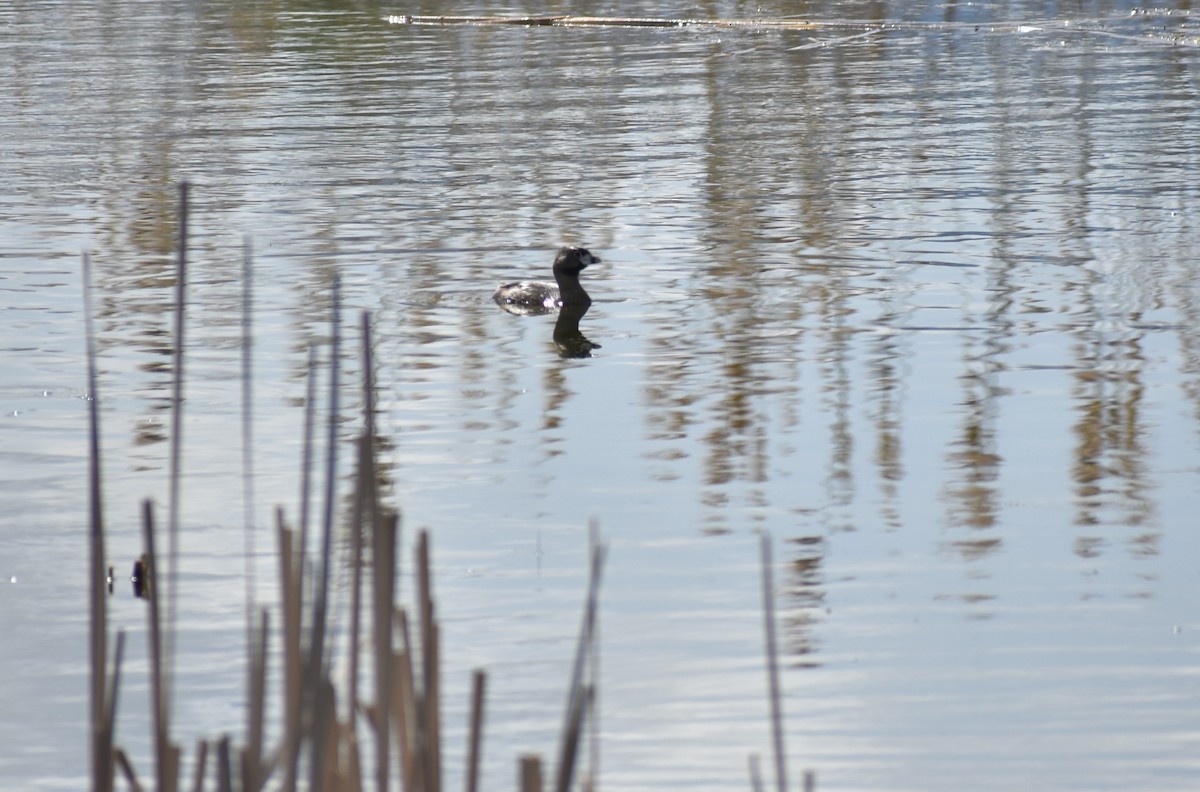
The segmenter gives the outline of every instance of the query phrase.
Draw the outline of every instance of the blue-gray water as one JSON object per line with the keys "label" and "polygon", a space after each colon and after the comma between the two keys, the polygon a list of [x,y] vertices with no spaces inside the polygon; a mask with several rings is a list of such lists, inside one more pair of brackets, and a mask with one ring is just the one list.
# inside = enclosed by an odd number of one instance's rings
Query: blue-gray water
{"label": "blue-gray water", "polygon": [[[1200,535],[1200,285],[1200,24],[1180,2],[1147,11],[1125,4],[717,4],[583,7],[139,2],[116,4],[23,3],[0,8],[0,698],[0,774],[7,789],[77,790],[86,784],[85,413],[80,253],[94,256],[110,555],[123,576],[137,553],[139,499],[165,499],[177,182],[192,183],[181,629],[174,730],[190,756],[195,739],[241,728],[244,593],[239,371],[242,243],[252,244],[255,278],[256,596],[273,600],[272,506],[296,510],[307,346],[325,347],[332,275],[341,275],[346,307],[347,377],[358,377],[357,312],[373,313],[382,456],[406,529],[431,528],[445,653],[451,781],[457,783],[469,669],[490,670],[486,788],[509,788],[520,752],[552,754],[583,595],[587,522],[595,517],[611,547],[602,603],[601,786],[729,790],[747,784],[747,754],[769,752],[757,569],[759,529],[774,536],[790,761],[830,790],[1192,790],[1200,783]],[[552,318],[505,315],[488,298],[497,281],[546,276],[559,244],[584,244],[604,260],[583,276],[595,300],[579,330],[600,347],[581,360],[560,356]],[[390,13],[546,13],[803,18],[912,24],[789,30],[411,26],[388,23]],[[148,779],[143,610],[122,584],[110,604],[113,623],[131,633],[117,738]],[[346,387],[344,436],[357,427],[358,390]]]}

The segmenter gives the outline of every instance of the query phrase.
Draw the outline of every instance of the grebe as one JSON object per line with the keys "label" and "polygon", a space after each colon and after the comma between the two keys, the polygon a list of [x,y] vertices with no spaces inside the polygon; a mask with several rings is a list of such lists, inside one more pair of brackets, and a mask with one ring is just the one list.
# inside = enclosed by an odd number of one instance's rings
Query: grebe
{"label": "grebe", "polygon": [[553,265],[553,272],[557,286],[546,282],[518,282],[499,285],[492,299],[503,308],[511,313],[526,315],[550,313],[565,305],[572,306],[590,306],[592,300],[582,286],[579,279],[580,273],[588,266],[597,263],[601,260],[583,247],[563,247],[559,250]]}

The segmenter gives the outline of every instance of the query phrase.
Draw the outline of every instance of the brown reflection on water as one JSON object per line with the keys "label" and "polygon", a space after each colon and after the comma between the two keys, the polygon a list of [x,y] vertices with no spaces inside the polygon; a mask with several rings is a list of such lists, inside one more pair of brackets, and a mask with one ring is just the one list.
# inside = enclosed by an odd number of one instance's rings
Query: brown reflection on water
{"label": "brown reflection on water", "polygon": [[1075,419],[1071,429],[1074,440],[1071,478],[1074,485],[1075,523],[1082,530],[1075,547],[1080,555],[1098,555],[1110,540],[1116,541],[1111,525],[1128,534],[1122,543],[1131,557],[1157,555],[1160,535],[1155,512],[1154,483],[1150,475],[1152,452],[1144,440],[1154,434],[1155,427],[1148,425],[1154,371],[1145,351],[1155,331],[1147,329],[1147,313],[1153,314],[1164,306],[1156,283],[1164,274],[1149,256],[1136,269],[1144,279],[1121,272],[1090,271],[1078,288],[1081,305],[1074,323],[1067,328],[1074,342],[1070,393]]}
{"label": "brown reflection on water", "polygon": [[[949,524],[980,530],[996,527],[999,517],[1001,495],[997,484],[1004,461],[999,451],[997,423],[1001,400],[1010,394],[999,382],[1007,367],[1005,356],[1012,349],[1009,341],[1016,328],[1010,315],[1017,289],[1011,277],[1017,262],[1005,257],[999,257],[987,265],[988,282],[984,290],[989,298],[986,311],[978,318],[979,330],[963,332],[962,371],[958,378],[964,391],[960,403],[961,427],[949,450],[947,461],[954,477],[946,485]],[[976,558],[1002,549],[1002,541],[987,535],[952,541],[964,558]]]}
{"label": "brown reflection on water", "polygon": [[794,666],[810,668],[820,667],[822,663],[819,656],[820,644],[818,629],[825,615],[827,594],[824,569],[826,549],[826,538],[818,536],[800,536],[788,540],[788,573],[785,581],[788,607],[781,620],[788,647],[789,662]]}
{"label": "brown reflection on water", "polygon": [[144,402],[146,411],[135,418],[132,429],[132,444],[149,448],[165,441],[169,433],[165,418],[171,406],[170,385],[174,370],[175,348],[173,325],[177,269],[174,251],[176,246],[178,215],[173,188],[147,185],[129,195],[121,196],[122,209],[101,215],[101,238],[114,242],[112,249],[97,252],[97,343],[102,369],[120,371],[122,367],[133,361],[138,375],[132,384],[127,377],[115,377],[109,382],[119,390],[109,395],[120,399],[132,390]]}
{"label": "brown reflection on water", "polygon": [[[978,92],[963,92],[958,81],[979,75],[935,45],[915,54],[882,35],[850,47],[795,51],[781,38],[707,42],[678,57],[663,46],[639,66],[644,41],[628,31],[610,34],[618,56],[585,76],[595,93],[562,97],[577,76],[572,63],[540,63],[531,49],[547,32],[507,33],[395,30],[325,40],[293,39],[287,51],[312,75],[297,96],[351,89],[359,75],[386,82],[386,69],[370,70],[386,34],[406,43],[444,35],[446,51],[418,65],[455,85],[450,95],[421,106],[420,87],[400,84],[311,105],[332,118],[307,139],[308,115],[264,120],[261,139],[230,137],[247,150],[284,144],[278,174],[306,181],[311,203],[290,203],[306,236],[287,264],[292,297],[293,379],[305,377],[307,344],[326,340],[327,293],[335,273],[386,257],[351,286],[360,298],[385,284],[412,301],[384,306],[398,340],[397,400],[431,398],[421,387],[455,371],[458,431],[496,433],[496,445],[515,443],[513,376],[487,374],[491,331],[480,313],[451,303],[443,288],[466,286],[480,273],[453,269],[489,243],[486,215],[552,214],[565,234],[590,221],[612,233],[610,211],[632,197],[602,171],[631,145],[605,137],[620,130],[595,121],[588,146],[569,144],[561,116],[613,85],[624,88],[636,134],[653,134],[654,101],[670,102],[689,157],[681,181],[696,193],[668,196],[700,218],[686,228],[690,273],[657,287],[687,306],[661,310],[644,340],[645,434],[653,479],[673,482],[692,455],[700,468],[694,491],[710,533],[817,512],[829,531],[902,527],[901,489],[915,477],[938,476],[949,547],[962,558],[978,559],[1003,552],[1003,418],[1022,405],[1001,383],[1018,366],[1013,348],[1036,333],[1070,336],[1071,356],[1052,365],[1070,372],[1070,472],[1079,555],[1099,554],[1115,540],[1097,526],[1117,524],[1144,529],[1156,522],[1145,403],[1152,388],[1144,346],[1152,333],[1170,332],[1180,339],[1185,390],[1200,417],[1196,292],[1180,274],[1175,288],[1152,296],[1136,278],[1110,285],[1075,271],[1116,249],[1137,273],[1164,253],[1145,238],[1115,240],[1095,215],[1122,215],[1126,187],[1098,189],[1113,147],[1087,109],[1098,89],[1093,71],[1064,84],[1049,55],[1007,64],[1009,40],[991,36],[982,52],[1005,67],[1004,75]],[[112,190],[100,225],[109,256],[100,258],[108,345],[129,351],[145,381],[137,390],[150,403],[134,442],[152,446],[166,437],[157,416],[168,406],[175,214],[172,180],[188,160],[180,139],[222,136],[220,128],[189,116],[190,102],[222,107],[219,82],[196,80],[164,63],[169,90],[151,96],[143,134],[125,128],[108,140],[109,169],[154,174],[135,190]],[[905,467],[917,424],[904,405],[920,335],[954,334],[952,431],[930,460]],[[503,76],[482,73],[473,50],[512,49],[529,88],[513,89],[520,121],[562,143],[561,151],[531,145],[499,115]],[[547,456],[564,455],[571,391],[563,368],[546,366],[538,428]],[[595,164],[594,201],[604,209],[563,205],[551,164]],[[933,286],[984,309],[941,304],[946,327],[917,327],[903,293]],[[237,13],[234,33],[239,49],[260,57],[269,50],[278,22]],[[584,358],[594,345],[565,313],[544,347],[566,358]],[[792,500],[771,485],[782,473],[817,458],[817,486]],[[376,229],[344,205],[347,195],[377,210],[388,248],[356,247],[356,233]],[[429,151],[408,161],[407,143],[368,156],[357,135],[412,136]],[[1165,302],[1188,318],[1168,330],[1136,329],[1154,320],[1137,301]],[[695,90],[647,97],[641,109],[632,89],[658,86],[663,68]],[[240,88],[226,109],[235,120],[270,93],[268,83]],[[1054,103],[1026,108],[1025,68],[1047,85]],[[1154,553],[1153,531],[1124,540],[1131,553]],[[923,75],[919,87],[886,83],[890,68]],[[202,28],[194,44],[199,52],[226,48]],[[211,198],[209,238],[218,227],[222,198]],[[1163,224],[1143,205],[1130,222]],[[406,127],[410,104],[433,110]],[[960,37],[938,42],[967,49],[976,43]],[[237,176],[211,189],[235,193]],[[661,164],[648,155],[636,163],[650,170]],[[212,305],[233,316],[235,301]],[[543,120],[543,98],[558,116]],[[404,99],[378,107],[391,92]]]}

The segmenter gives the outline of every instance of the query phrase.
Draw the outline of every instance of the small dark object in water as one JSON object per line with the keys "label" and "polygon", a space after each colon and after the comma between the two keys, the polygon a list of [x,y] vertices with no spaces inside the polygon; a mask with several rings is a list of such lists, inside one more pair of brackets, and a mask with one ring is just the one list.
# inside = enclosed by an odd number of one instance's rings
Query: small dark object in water
{"label": "small dark object in water", "polygon": [[115,576],[114,571],[114,567],[110,564],[107,569],[107,574],[106,578],[107,590],[110,595],[113,593]]}
{"label": "small dark object in water", "polygon": [[145,598],[149,597],[150,591],[150,585],[148,563],[147,556],[144,554],[135,561],[131,579],[134,596],[138,598]]}
{"label": "small dark object in water", "polygon": [[506,311],[518,315],[537,315],[551,313],[566,305],[585,307],[590,305],[592,300],[582,286],[579,279],[580,274],[588,265],[600,263],[600,259],[583,247],[563,247],[559,250],[553,265],[553,273],[557,285],[544,282],[517,282],[499,285],[493,295],[493,300]]}

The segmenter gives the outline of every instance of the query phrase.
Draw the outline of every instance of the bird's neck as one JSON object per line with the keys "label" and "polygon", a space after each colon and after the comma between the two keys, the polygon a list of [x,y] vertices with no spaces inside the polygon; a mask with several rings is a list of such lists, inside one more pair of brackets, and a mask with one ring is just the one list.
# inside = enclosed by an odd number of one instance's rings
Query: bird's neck
{"label": "bird's neck", "polygon": [[579,277],[566,274],[560,275],[555,274],[559,288],[561,300],[564,305],[590,305],[592,300],[582,286]]}

